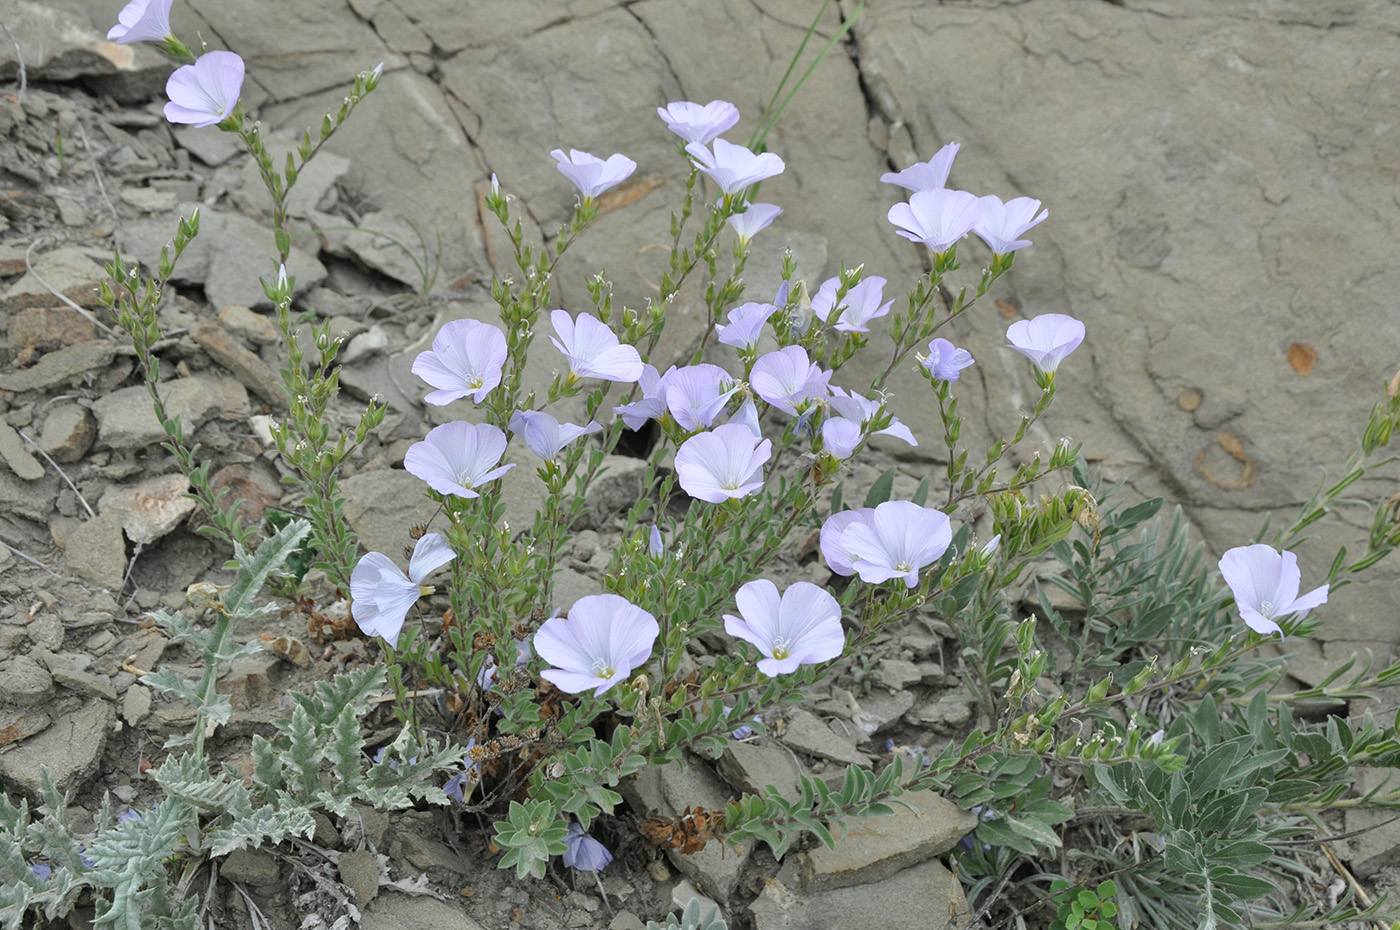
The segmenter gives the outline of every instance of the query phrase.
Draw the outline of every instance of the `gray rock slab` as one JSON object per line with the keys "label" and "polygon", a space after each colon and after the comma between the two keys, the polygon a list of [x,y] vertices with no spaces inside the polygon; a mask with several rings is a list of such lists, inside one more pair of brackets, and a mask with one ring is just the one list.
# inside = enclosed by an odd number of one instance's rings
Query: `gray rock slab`
{"label": "gray rock slab", "polygon": [[395,468],[360,473],[340,482],[340,489],[345,498],[345,517],[350,526],[359,536],[362,547],[370,551],[379,551],[400,562],[403,546],[412,544],[407,534],[410,525],[424,523],[437,511],[438,505],[427,497],[425,483],[407,472]]}
{"label": "gray rock slab", "polygon": [[[271,306],[258,279],[272,280],[277,276],[276,253],[271,225],[241,214],[200,207],[200,232],[182,254],[171,277],[172,282],[202,285],[209,303],[217,307],[233,304],[254,308]],[[169,243],[175,231],[174,221],[169,217],[124,223],[118,230],[118,247],[124,256],[141,262],[149,270],[154,268],[163,247]],[[287,262],[287,273],[296,278],[297,294],[311,289],[326,277],[326,269],[314,255],[294,245]],[[181,204],[177,211],[179,216],[189,217],[197,205]]]}
{"label": "gray rock slab", "polygon": [[750,907],[756,930],[902,930],[913,927],[929,930],[961,930],[971,917],[964,893],[956,877],[936,859],[909,868],[877,883],[817,892],[808,892],[800,890],[792,864],[786,865],[775,879],[765,883],[764,889]]}
{"label": "gray rock slab", "polygon": [[812,890],[827,890],[880,881],[904,869],[948,850],[977,825],[976,816],[929,791],[912,791],[900,796],[899,800],[910,805],[913,811],[895,805],[894,814],[849,823],[844,835],[839,837],[835,849],[819,846],[801,856],[803,887]]}
{"label": "gray rock slab", "polygon": [[64,347],[45,354],[32,367],[0,373],[0,390],[19,392],[50,389],[87,372],[104,367],[116,356],[116,344],[103,341],[92,341]]}
{"label": "gray rock slab", "polygon": [[826,723],[812,713],[801,708],[794,708],[789,713],[786,727],[781,731],[781,741],[799,752],[845,764],[869,765],[869,757],[857,750],[852,740],[838,734]]}
{"label": "gray rock slab", "polygon": [[355,902],[363,908],[378,895],[380,881],[378,863],[375,854],[367,850],[359,850],[344,854],[338,864],[338,873],[342,882],[355,892]]}
{"label": "gray rock slab", "polygon": [[189,488],[189,482],[182,474],[173,473],[148,479],[133,485],[109,489],[101,498],[100,507],[103,513],[110,510],[120,515],[123,531],[132,542],[144,544],[155,542],[176,528],[197,507],[197,501],[185,495]]}
{"label": "gray rock slab", "polygon": [[866,737],[872,737],[894,724],[915,704],[915,698],[912,692],[905,690],[893,692],[875,689],[859,698],[859,709],[854,713],[852,721]]}
{"label": "gray rock slab", "polygon": [[115,720],[115,712],[111,705],[102,701],[94,701],[56,721],[45,731],[17,745],[15,749],[0,756],[0,777],[8,787],[17,788],[32,799],[40,799],[40,767],[47,767],[60,793],[70,793],[80,788],[96,774],[108,735]]}
{"label": "gray rock slab", "polygon": [[24,308],[53,306],[64,302],[54,295],[54,291],[81,306],[97,307],[97,287],[107,276],[101,265],[91,259],[83,249],[73,246],[63,246],[46,253],[35,253],[31,259],[34,271],[29,271],[7,289],[0,301],[0,308],[11,311]]}
{"label": "gray rock slab", "polygon": [[439,930],[483,930],[481,925],[448,904],[429,897],[410,896],[396,893],[388,893],[378,897],[364,910],[360,927],[364,930],[418,930],[429,927]]}
{"label": "gray rock slab", "polygon": [[769,739],[752,740],[731,740],[726,744],[723,754],[716,764],[719,774],[738,790],[750,794],[762,795],[768,786],[776,787],[783,797],[791,801],[800,797],[799,778],[804,772],[789,749]]}
{"label": "gray rock slab", "polygon": [[17,431],[7,423],[0,419],[0,457],[19,478],[30,481],[42,478],[45,473],[44,466],[28,450],[24,441]]}
{"label": "gray rock slab", "polygon": [[[722,808],[729,803],[730,795],[723,783],[704,763],[692,757],[683,770],[679,762],[645,769],[620,789],[638,811],[644,811],[648,815],[675,816],[689,807]],[[673,850],[667,852],[673,866],[695,883],[701,893],[726,903],[737,886],[751,850],[751,844],[744,844],[739,849],[727,848],[716,842],[711,842],[692,855],[683,855]]]}
{"label": "gray rock slab", "polygon": [[279,412],[285,412],[287,408],[280,375],[257,355],[232,336],[229,332],[215,322],[206,320],[193,331],[192,337],[214,361],[230,373],[246,388]]}
{"label": "gray rock slab", "polygon": [[127,568],[126,543],[123,536],[121,515],[115,511],[103,513],[74,527],[63,541],[67,567],[70,572],[100,587],[115,590],[122,586]]}
{"label": "gray rock slab", "polygon": [[[201,423],[213,416],[245,416],[249,413],[246,389],[232,378],[199,376],[162,382],[158,388],[170,416],[180,416],[185,436],[190,437]],[[98,399],[92,407],[99,424],[99,440],[109,446],[120,449],[140,448],[165,439],[166,435],[155,415],[146,386],[138,385],[115,391]]]}
{"label": "gray rock slab", "polygon": [[51,722],[49,715],[41,710],[29,709],[15,709],[0,707],[0,746],[4,746],[30,737],[44,730]]}

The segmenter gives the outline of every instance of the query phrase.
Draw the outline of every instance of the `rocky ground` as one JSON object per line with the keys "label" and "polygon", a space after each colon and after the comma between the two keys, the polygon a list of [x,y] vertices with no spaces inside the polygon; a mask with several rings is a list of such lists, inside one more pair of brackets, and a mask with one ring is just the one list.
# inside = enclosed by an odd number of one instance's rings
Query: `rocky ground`
{"label": "rocky ground", "polygon": [[[1007,318],[1060,310],[1087,320],[1084,364],[1067,367],[1049,430],[1074,436],[1109,478],[1186,505],[1197,530],[1218,550],[1252,536],[1265,509],[1288,513],[1345,454],[1400,350],[1393,318],[1397,91],[1383,49],[1400,22],[1381,2],[1182,4],[1070,2],[869,5],[850,42],[818,71],[770,141],[790,170],[763,192],[787,210],[750,259],[751,294],[773,290],[780,250],[791,247],[809,281],[856,261],[898,283],[914,280],[917,258],[883,221],[894,195],[874,180],[956,139],[966,143],[953,177],[961,186],[1042,197],[1052,212],[999,302],[958,334],[980,362],[969,384],[970,433],[992,435],[1030,388],[1023,370],[997,356]],[[189,582],[218,578],[227,554],[200,534],[127,347],[93,296],[112,251],[149,263],[195,204],[204,219],[162,315],[168,404],[251,513],[291,505],[267,437],[282,357],[257,278],[268,275],[271,244],[258,178],[229,135],[168,126],[158,108],[168,65],[148,48],[118,48],[100,40],[120,3],[9,1],[0,17],[0,289],[0,780],[32,793],[41,763],[90,811],[103,790],[132,807],[150,800],[142,765],[191,715],[135,681],[141,672],[193,663],[144,619],[150,609],[180,609]],[[406,526],[433,509],[401,464],[407,446],[461,410],[423,407],[409,366],[443,321],[494,313],[484,282],[509,271],[505,240],[481,216],[480,200],[492,170],[519,199],[535,238],[556,227],[573,201],[545,152],[556,146],[627,152],[643,165],[561,270],[564,305],[578,304],[580,275],[605,264],[630,306],[644,301],[681,172],[651,108],[672,99],[733,98],[752,121],[818,4],[577,0],[435,6],[431,0],[250,2],[176,4],[176,31],[242,52],[250,61],[245,103],[276,133],[315,123],[353,71],[387,61],[384,85],[296,187],[298,306],[344,333],[342,423],[372,394],[388,398],[390,414],[346,473],[347,515],[368,549],[397,552]],[[970,829],[969,815],[932,800],[924,816],[889,818],[855,828],[837,850],[801,849],[776,863],[764,848],[663,857],[626,841],[600,889],[563,871],[523,884],[496,869],[475,819],[421,812],[321,823],[313,842],[225,859],[209,905],[220,926],[329,926],[358,908],[369,927],[636,927],[698,891],[725,906],[733,927],[965,927],[966,899],[938,857]],[[887,743],[932,745],[964,731],[970,719],[949,630],[932,621],[891,637],[763,739],[733,742],[722,758],[649,773],[630,788],[631,808],[675,812],[750,788],[883,757]],[[257,636],[269,649],[222,677],[239,713],[217,749],[232,764],[306,682],[374,656],[362,641],[315,642],[304,614],[291,610]],[[1357,648],[1392,653],[1394,568],[1337,596],[1319,649],[1294,659],[1291,674],[1312,683]],[[560,570],[560,600],[597,592],[638,459],[615,459]],[[1349,865],[1382,885],[1400,835],[1393,822],[1350,840]],[[896,496],[936,469],[923,446],[912,455],[891,446],[847,480],[862,489],[888,464],[900,467]],[[523,526],[539,494],[525,467],[510,473],[508,521]],[[800,543],[785,553],[788,578],[826,579]],[[932,435],[928,410],[894,403],[919,436]],[[441,239],[443,268],[429,287],[420,269]],[[680,304],[671,349],[694,335]],[[1374,823],[1359,813],[1334,833]]]}

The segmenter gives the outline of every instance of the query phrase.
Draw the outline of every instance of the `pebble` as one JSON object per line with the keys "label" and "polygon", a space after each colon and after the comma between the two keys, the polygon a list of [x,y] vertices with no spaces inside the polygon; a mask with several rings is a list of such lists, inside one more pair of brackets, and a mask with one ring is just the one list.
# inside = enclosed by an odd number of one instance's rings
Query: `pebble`
{"label": "pebble", "polygon": [[17,655],[0,664],[0,704],[8,704],[21,707],[30,707],[41,703],[49,697],[53,688],[53,677],[34,659],[26,655]]}
{"label": "pebble", "polygon": [[367,850],[359,850],[342,855],[338,867],[340,880],[354,891],[356,904],[361,907],[366,905],[378,895],[380,884],[379,868],[375,854]]}
{"label": "pebble", "polygon": [[0,419],[0,456],[17,476],[27,481],[33,481],[43,477],[45,473],[44,466],[28,450],[24,441],[17,431],[4,421]]}
{"label": "pebble", "polygon": [[105,630],[91,636],[85,644],[86,649],[95,656],[103,656],[113,648],[116,642],[116,636],[110,631]]}
{"label": "pebble", "polygon": [[51,409],[45,418],[38,445],[57,462],[66,464],[78,461],[89,451],[96,437],[96,424],[90,412],[79,404],[62,404]]}
{"label": "pebble", "polygon": [[138,725],[150,714],[152,706],[152,694],[148,688],[139,684],[132,684],[127,688],[123,697],[122,710],[122,716],[129,725],[134,726]]}

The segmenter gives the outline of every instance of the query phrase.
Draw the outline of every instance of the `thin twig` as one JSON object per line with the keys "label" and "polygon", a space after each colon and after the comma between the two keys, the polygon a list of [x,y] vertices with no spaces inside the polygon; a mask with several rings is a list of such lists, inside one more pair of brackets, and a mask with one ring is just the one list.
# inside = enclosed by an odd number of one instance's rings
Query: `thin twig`
{"label": "thin twig", "polygon": [[47,290],[55,297],[87,319],[105,333],[114,335],[115,331],[101,322],[87,310],[80,306],[49,284],[34,268],[31,262],[31,256],[35,247],[47,237],[41,235],[32,242],[26,251],[24,258],[27,271]]}
{"label": "thin twig", "polygon": [[62,576],[41,562],[0,539],[0,545],[2,545],[13,554],[56,577],[62,578]]}
{"label": "thin twig", "polygon": [[[1321,848],[1335,870],[1351,887],[1365,908],[1370,908],[1373,902],[1354,876],[1336,857],[1329,844],[1324,843]],[[1375,921],[1374,925],[1377,930],[1385,930],[1384,924]]]}
{"label": "thin twig", "polygon": [[91,160],[94,177],[103,201],[112,215],[113,219],[119,222],[120,218],[106,191],[98,166],[98,158],[91,145],[82,122],[78,120],[77,127],[85,148]]}
{"label": "thin twig", "polygon": [[1320,837],[1314,837],[1291,840],[1273,840],[1270,845],[1277,846],[1308,846],[1316,844],[1323,844],[1348,839],[1388,825],[1400,819],[1400,814],[1372,825],[1345,833]]}
{"label": "thin twig", "polygon": [[[120,591],[125,590],[127,584],[130,580],[137,560],[142,553],[144,548],[144,543],[137,541],[122,583],[117,593],[120,595]],[[130,604],[135,597],[135,591],[133,591],[132,597],[128,599],[127,604]]]}
{"label": "thin twig", "polygon": [[19,43],[6,22],[0,21],[0,27],[10,39],[13,47],[18,68],[18,84],[17,99],[22,101],[27,88],[27,74]]}
{"label": "thin twig", "polygon": [[18,435],[46,460],[63,479],[74,492],[80,502],[91,518],[96,519],[96,514],[71,479],[47,453],[31,438],[21,430],[17,430]]}

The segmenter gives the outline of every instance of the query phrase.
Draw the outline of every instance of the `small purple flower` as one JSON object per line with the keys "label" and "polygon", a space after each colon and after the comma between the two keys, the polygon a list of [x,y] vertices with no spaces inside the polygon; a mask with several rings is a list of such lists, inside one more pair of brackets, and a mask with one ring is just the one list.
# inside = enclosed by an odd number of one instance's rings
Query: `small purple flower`
{"label": "small purple flower", "polygon": [[973,228],[981,216],[982,204],[976,196],[965,191],[938,189],[915,191],[907,203],[894,204],[888,212],[888,220],[897,227],[898,234],[910,240],[923,243],[936,253],[943,253]]}
{"label": "small purple flower", "polygon": [[661,558],[664,553],[664,547],[662,535],[657,524],[653,524],[650,531],[648,548],[650,555],[654,558]]}
{"label": "small purple flower", "polygon": [[974,359],[967,350],[956,348],[949,340],[942,338],[935,338],[928,344],[928,355],[920,362],[934,379],[951,382],[959,380],[961,370],[974,364]]}
{"label": "small purple flower", "polygon": [[897,173],[887,173],[881,176],[881,182],[894,184],[914,192],[925,190],[944,189],[952,162],[960,147],[960,143],[949,143],[940,149],[930,161],[914,164]]}
{"label": "small purple flower", "polygon": [[653,615],[615,594],[601,594],[582,597],[575,602],[566,618],[556,616],[546,620],[533,638],[535,653],[553,666],[540,674],[565,693],[578,693],[592,688],[596,697],[628,677],[632,671],[647,661],[659,632],[659,625]]}
{"label": "small purple flower", "polygon": [[424,440],[413,444],[407,451],[404,461],[405,469],[442,494],[470,498],[479,497],[477,487],[503,476],[514,464],[496,467],[507,445],[505,433],[493,425],[454,421],[431,429]]}
{"label": "small purple flower", "polygon": [[[463,757],[463,771],[453,776],[444,784],[443,789],[445,795],[459,803],[463,803],[470,794],[479,780],[479,767],[469,754]],[[468,752],[476,745],[475,737],[470,737],[465,747]]]}
{"label": "small purple flower", "polygon": [[[858,422],[864,427],[879,413],[881,402],[869,399],[857,394],[853,391],[848,393],[839,387],[832,387],[832,396],[828,402],[830,407],[840,416]],[[889,426],[877,431],[876,435],[889,435],[902,440],[915,447],[919,444],[909,428],[896,417],[892,417]]]}
{"label": "small purple flower", "polygon": [[135,821],[139,821],[143,819],[142,813],[132,808],[127,809],[117,816],[117,822],[120,823]]}
{"label": "small purple flower", "polygon": [[118,24],[111,28],[106,37],[121,46],[140,41],[163,42],[172,36],[169,17],[173,0],[131,0],[118,14]]}
{"label": "small purple flower", "polygon": [[547,461],[551,460],[564,448],[580,437],[602,431],[602,425],[591,421],[586,427],[570,423],[561,423],[553,416],[540,411],[522,410],[515,413],[509,422],[510,430],[523,437],[527,446],[534,454]]}
{"label": "small purple flower", "polygon": [[1166,732],[1162,729],[1158,729],[1147,738],[1144,742],[1144,746],[1156,748],[1161,746]]}
{"label": "small purple flower", "polygon": [[759,440],[746,425],[729,423],[687,439],[677,451],[674,462],[680,486],[692,497],[714,503],[745,497],[760,490],[765,482],[761,467],[771,458],[771,440]]}
{"label": "small purple flower", "polygon": [[809,401],[825,397],[830,393],[829,382],[831,371],[821,371],[819,366],[811,362],[805,350],[799,346],[788,346],[761,356],[754,364],[750,377],[751,388],[766,402],[790,415],[797,416],[799,406],[806,406]]}
{"label": "small purple flower", "polygon": [[635,431],[641,429],[648,419],[660,420],[666,413],[666,381],[676,369],[674,365],[663,375],[659,375],[655,367],[649,364],[643,364],[641,373],[637,382],[642,391],[643,396],[641,400],[615,407],[614,412],[620,416],[628,428]]}
{"label": "small purple flower", "polygon": [[423,584],[427,576],[453,559],[455,555],[442,536],[435,533],[427,533],[417,541],[407,576],[386,556],[377,552],[370,552],[360,559],[351,575],[352,615],[361,630],[368,635],[378,635],[395,647],[408,611],[420,597],[433,590]]}
{"label": "small purple flower", "polygon": [[1288,551],[1279,552],[1264,543],[1229,549],[1218,562],[1221,574],[1231,590],[1242,619],[1255,632],[1265,635],[1282,632],[1277,620],[1293,614],[1307,611],[1326,602],[1329,586],[1325,584],[1300,597],[1298,593],[1301,581],[1296,555]]}
{"label": "small purple flower", "polygon": [[747,245],[755,235],[765,229],[783,212],[782,208],[770,203],[749,203],[744,212],[732,215],[726,220],[738,235],[741,245]]}
{"label": "small purple flower", "polygon": [[1040,315],[1029,320],[1020,320],[1011,324],[1007,331],[1009,347],[1029,358],[1040,371],[1048,375],[1054,373],[1061,361],[1080,345],[1085,335],[1085,326],[1081,321],[1063,314],[1050,313]]}
{"label": "small purple flower", "polygon": [[752,351],[756,346],[764,325],[779,309],[776,305],[757,302],[749,302],[732,309],[728,314],[728,324],[717,324],[716,331],[719,342],[746,351]]}
{"label": "small purple flower", "polygon": [[581,871],[598,872],[605,868],[613,859],[612,854],[599,842],[586,833],[578,823],[570,823],[565,841],[566,849],[562,856],[563,865]]}
{"label": "small purple flower", "polygon": [[738,388],[731,377],[723,368],[710,364],[699,364],[678,369],[667,374],[665,390],[667,410],[679,426],[688,433],[708,428],[723,409]]}
{"label": "small purple flower", "polygon": [[838,307],[836,297],[840,282],[838,278],[830,278],[821,285],[811,301],[812,312],[825,324],[833,312],[840,310],[840,314],[833,328],[839,331],[854,332],[870,332],[867,324],[870,320],[887,315],[894,301],[880,302],[886,279],[879,276],[872,276],[862,280],[847,291],[842,303]]}
{"label": "small purple flower", "polygon": [[863,437],[861,423],[842,417],[833,417],[824,421],[821,426],[821,433],[824,450],[836,458],[843,460],[848,458],[853,454]]}
{"label": "small purple flower", "polygon": [[738,109],[731,103],[719,100],[713,100],[704,105],[688,101],[671,102],[666,107],[657,109],[658,116],[667,124],[667,128],[688,143],[707,144],[737,123],[740,117]]}
{"label": "small purple flower", "polygon": [[488,393],[500,384],[507,351],[505,336],[497,327],[472,319],[461,319],[444,324],[434,338],[432,349],[419,354],[413,364],[411,372],[436,389],[423,398],[426,403],[441,406],[469,396],[474,403],[480,403]]}
{"label": "small purple flower", "polygon": [[[753,727],[746,725],[742,725],[730,731],[731,738],[735,740],[744,740],[754,735],[755,731]],[[722,708],[724,716],[727,718],[732,714],[733,708],[727,705]],[[754,716],[750,718],[752,722],[761,723],[762,721],[760,716]]]}
{"label": "small purple flower", "polygon": [[1041,201],[1025,197],[1017,198],[1004,203],[995,194],[981,197],[982,215],[972,229],[973,233],[982,239],[997,256],[1031,245],[1031,241],[1018,238],[1048,217],[1048,210],[1040,210]]}
{"label": "small purple flower", "polygon": [[609,326],[587,313],[580,313],[576,321],[563,309],[551,311],[551,322],[558,336],[550,338],[556,348],[567,357],[570,369],[569,382],[585,377],[624,383],[637,382],[643,371],[643,364],[635,347],[620,344],[617,336]]}
{"label": "small purple flower", "polygon": [[726,632],[755,645],[765,658],[757,662],[758,669],[769,677],[794,671],[799,665],[816,663],[836,658],[844,650],[845,640],[840,621],[841,609],[836,599],[825,589],[807,582],[793,582],[780,597],[775,584],[767,579],[758,579],[742,585],[736,594],[736,602],[742,618],[724,614]]}
{"label": "small purple flower", "polygon": [[557,149],[549,153],[556,159],[558,170],[579,189],[585,200],[590,200],[629,177],[635,170],[636,162],[621,154],[614,154],[605,161],[585,152],[571,149],[567,157],[562,150]]}
{"label": "small purple flower", "polygon": [[166,93],[170,100],[164,107],[165,118],[171,123],[192,125],[201,128],[220,123],[232,114],[238,101],[245,72],[244,62],[238,55],[231,52],[215,50],[203,53],[194,64],[182,66],[172,73],[166,84]]}
{"label": "small purple flower", "polygon": [[726,195],[733,195],[739,193],[754,184],[782,173],[785,167],[783,160],[775,154],[768,152],[756,154],[746,147],[730,143],[717,137],[712,144],[712,150],[699,143],[690,143],[685,148],[695,161],[700,171],[710,177]]}
{"label": "small purple flower", "polygon": [[910,589],[918,584],[918,571],[941,557],[951,542],[951,525],[947,516],[936,510],[905,501],[888,501],[879,505],[867,515],[860,514],[849,522],[833,545],[839,561],[851,571],[841,571],[823,542],[823,551],[831,568],[839,574],[858,574],[866,583],[877,583],[893,578],[902,578]]}
{"label": "small purple flower", "polygon": [[31,863],[31,870],[36,878],[42,881],[46,881],[52,876],[53,868],[49,863]]}

